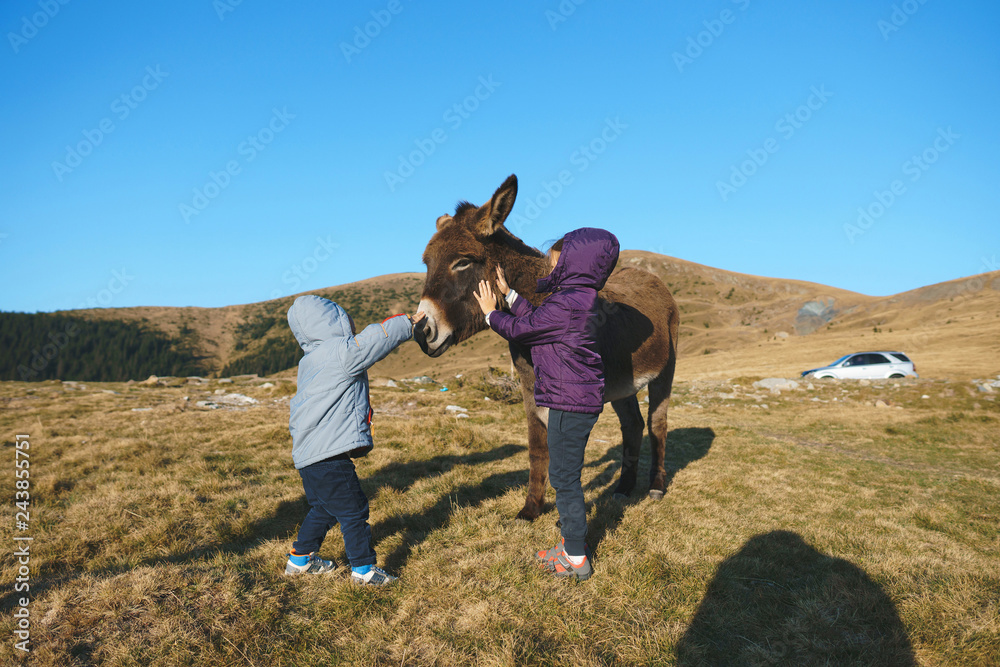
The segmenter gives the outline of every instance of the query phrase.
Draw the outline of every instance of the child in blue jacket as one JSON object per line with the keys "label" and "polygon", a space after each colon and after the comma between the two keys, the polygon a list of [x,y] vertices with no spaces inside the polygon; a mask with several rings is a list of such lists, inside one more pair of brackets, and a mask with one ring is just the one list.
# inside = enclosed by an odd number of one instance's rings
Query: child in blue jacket
{"label": "child in blue jacket", "polygon": [[296,395],[290,402],[289,425],[293,443],[292,452],[293,461],[301,476],[310,509],[302,524],[286,565],[285,574],[320,574],[335,570],[334,562],[318,557],[317,553],[328,531],[339,522],[345,543],[345,550],[352,569],[351,581],[358,584],[379,585],[390,583],[396,579],[377,567],[369,524],[369,502],[361,487],[352,459],[366,455],[373,447],[367,370],[412,336],[413,326],[422,316],[397,315],[367,327],[356,336],[353,320],[337,303],[314,295],[299,296],[288,311],[289,326],[305,354],[298,366]]}

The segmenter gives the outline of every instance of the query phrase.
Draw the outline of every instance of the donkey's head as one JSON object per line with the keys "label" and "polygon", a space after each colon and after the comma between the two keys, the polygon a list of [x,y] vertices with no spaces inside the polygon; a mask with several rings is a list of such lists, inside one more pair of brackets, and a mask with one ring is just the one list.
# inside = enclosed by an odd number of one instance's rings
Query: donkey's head
{"label": "donkey's head", "polygon": [[498,240],[495,236],[512,209],[517,193],[517,178],[511,174],[496,191],[489,202],[479,207],[463,201],[457,207],[454,215],[443,215],[437,219],[437,231],[430,240],[423,255],[423,261],[427,268],[425,285],[418,309],[426,314],[426,318],[417,324],[414,336],[423,351],[430,356],[437,357],[452,345],[464,340],[486,327],[482,312],[473,296],[480,280],[487,279],[494,283]]}

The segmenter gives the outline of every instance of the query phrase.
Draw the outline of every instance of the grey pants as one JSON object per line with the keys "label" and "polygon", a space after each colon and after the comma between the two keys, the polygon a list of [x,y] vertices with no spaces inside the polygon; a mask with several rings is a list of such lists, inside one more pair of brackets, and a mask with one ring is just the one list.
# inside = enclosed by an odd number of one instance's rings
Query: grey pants
{"label": "grey pants", "polygon": [[585,449],[592,429],[600,415],[549,409],[547,439],[549,454],[549,477],[551,485],[556,491],[556,504],[561,523],[561,530],[566,553],[572,556],[584,556],[586,546],[586,510],[581,480]]}

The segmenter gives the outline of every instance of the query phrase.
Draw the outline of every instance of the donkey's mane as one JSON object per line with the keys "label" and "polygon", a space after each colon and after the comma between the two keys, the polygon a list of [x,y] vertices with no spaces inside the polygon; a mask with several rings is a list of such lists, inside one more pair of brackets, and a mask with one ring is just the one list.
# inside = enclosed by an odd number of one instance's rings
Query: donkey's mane
{"label": "donkey's mane", "polygon": [[503,227],[493,235],[497,240],[507,247],[513,250],[519,254],[534,257],[542,257],[545,255],[538,249],[528,245],[504,227]]}
{"label": "donkey's mane", "polygon": [[477,206],[467,201],[463,200],[457,203],[455,213],[455,217],[457,217],[461,214],[467,211],[477,209]]}

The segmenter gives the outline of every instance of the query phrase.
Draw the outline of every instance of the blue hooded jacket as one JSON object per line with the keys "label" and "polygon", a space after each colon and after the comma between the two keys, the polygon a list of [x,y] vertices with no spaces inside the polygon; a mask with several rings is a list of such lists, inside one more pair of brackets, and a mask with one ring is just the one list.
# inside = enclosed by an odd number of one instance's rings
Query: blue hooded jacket
{"label": "blue hooded jacket", "polygon": [[297,393],[290,402],[289,426],[293,442],[292,451],[294,465],[298,469],[338,454],[360,450],[357,455],[367,453],[373,446],[367,369],[386,356],[397,346],[411,337],[413,326],[406,315],[393,316],[379,324],[372,324],[356,335],[352,335],[349,315],[335,302],[313,295],[299,296],[288,311],[288,321],[293,334],[305,353],[298,366]]}
{"label": "blue hooded jacket", "polygon": [[604,400],[604,368],[597,341],[596,311],[597,293],[604,285],[616,265],[619,253],[619,242],[613,234],[605,230],[593,228],[582,228],[566,234],[557,264],[550,274],[538,281],[537,292],[552,292],[536,309],[525,298],[516,298],[509,313],[494,310],[489,317],[489,326],[507,340],[530,346],[535,377],[534,396],[537,406],[573,412],[596,414],[602,412]]}

